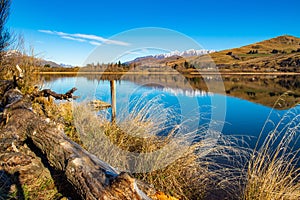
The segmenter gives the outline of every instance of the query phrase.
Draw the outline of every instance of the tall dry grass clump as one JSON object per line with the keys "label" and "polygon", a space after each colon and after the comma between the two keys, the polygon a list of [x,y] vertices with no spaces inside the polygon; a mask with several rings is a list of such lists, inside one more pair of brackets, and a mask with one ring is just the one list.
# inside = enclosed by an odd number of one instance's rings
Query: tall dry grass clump
{"label": "tall dry grass clump", "polygon": [[[270,133],[266,137],[260,147],[259,140],[250,159],[247,172],[247,178],[244,195],[244,199],[249,200],[296,200],[300,199],[300,180],[299,155],[300,155],[299,144],[300,120],[299,105],[282,116],[280,121]],[[268,119],[263,129],[264,131],[270,121]],[[260,140],[263,136],[263,130],[259,137]]]}
{"label": "tall dry grass clump", "polygon": [[98,156],[99,158],[120,170],[126,170],[132,172],[135,177],[154,185],[156,189],[181,199],[203,199],[213,194],[215,196],[232,196],[237,185],[238,181],[236,181],[233,174],[239,173],[237,168],[232,168],[216,161],[216,157],[233,161],[238,151],[219,136],[217,142],[213,139],[204,141],[200,139],[200,135],[206,133],[196,130],[188,133],[184,124],[175,124],[170,123],[171,119],[175,115],[171,108],[166,108],[159,102],[159,98],[154,98],[145,102],[140,99],[133,101],[131,106],[119,113],[116,125],[109,122],[106,112],[92,112],[90,107],[85,104],[75,104],[73,109],[74,121],[77,130],[80,134],[82,140],[88,151]]}

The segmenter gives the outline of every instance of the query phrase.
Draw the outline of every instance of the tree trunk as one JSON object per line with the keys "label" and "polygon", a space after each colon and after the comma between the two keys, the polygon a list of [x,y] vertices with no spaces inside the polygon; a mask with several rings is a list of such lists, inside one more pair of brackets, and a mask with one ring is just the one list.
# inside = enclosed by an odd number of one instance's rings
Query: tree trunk
{"label": "tree trunk", "polygon": [[[112,167],[97,158],[82,148],[76,143],[67,138],[62,129],[54,123],[40,117],[32,111],[30,97],[22,95],[20,91],[13,89],[13,86],[3,84],[0,89],[0,105],[3,109],[2,117],[1,121],[6,123],[2,127],[2,134],[10,133],[19,138],[23,138],[22,141],[30,141],[42,152],[51,166],[56,170],[61,171],[83,200],[84,199],[131,199],[151,199],[137,187],[137,181],[126,173],[120,173]],[[67,94],[71,97],[73,95]]]}

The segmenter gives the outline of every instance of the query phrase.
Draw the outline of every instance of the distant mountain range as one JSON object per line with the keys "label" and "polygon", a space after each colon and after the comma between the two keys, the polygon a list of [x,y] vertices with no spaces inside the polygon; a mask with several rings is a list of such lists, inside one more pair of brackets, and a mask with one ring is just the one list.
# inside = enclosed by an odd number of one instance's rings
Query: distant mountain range
{"label": "distant mountain range", "polygon": [[67,68],[73,68],[75,66],[71,65],[62,63],[58,64],[62,67]]}
{"label": "distant mountain range", "polygon": [[58,64],[55,62],[47,60],[42,59],[38,59],[39,64],[42,66],[46,66],[54,68],[62,68],[60,67],[67,68],[73,68],[74,66],[66,64],[61,63],[59,64]]}
{"label": "distant mountain range", "polygon": [[174,56],[188,57],[193,56],[198,56],[207,54],[215,52],[215,50],[210,50],[200,49],[202,50],[188,49],[190,50],[186,50],[181,52],[177,50],[173,51],[169,53],[154,55],[153,57],[155,58],[162,59]]}
{"label": "distant mountain range", "polygon": [[200,56],[216,52],[215,50],[206,50],[204,49],[200,50],[190,49],[181,52],[177,50],[168,53],[162,54],[152,55],[140,57],[138,57],[131,61],[127,62],[124,63],[127,64],[133,64],[145,66],[165,66],[167,62],[168,63],[171,64],[179,61],[179,62],[183,61],[184,63],[185,58],[194,57]]}
{"label": "distant mountain range", "polygon": [[229,49],[221,51],[203,50],[193,50],[193,49],[182,52],[176,51],[165,54],[156,55],[137,58],[127,63],[137,66],[142,66],[157,67],[168,66],[178,70],[184,70],[188,68],[189,71],[193,71],[193,69],[197,69],[210,70],[212,66],[216,66],[219,70],[224,71],[256,72],[300,72],[300,38],[288,35],[284,35],[278,37],[237,48]]}
{"label": "distant mountain range", "polygon": [[[35,58],[35,62],[39,64],[38,65],[42,66],[46,66],[54,68],[58,68],[62,67],[67,68],[73,68],[74,66],[66,64],[61,63],[59,64],[55,63],[57,62],[52,61],[39,58]],[[20,51],[16,50],[10,50],[5,53],[6,58],[7,57],[16,57],[23,56],[23,55]]]}

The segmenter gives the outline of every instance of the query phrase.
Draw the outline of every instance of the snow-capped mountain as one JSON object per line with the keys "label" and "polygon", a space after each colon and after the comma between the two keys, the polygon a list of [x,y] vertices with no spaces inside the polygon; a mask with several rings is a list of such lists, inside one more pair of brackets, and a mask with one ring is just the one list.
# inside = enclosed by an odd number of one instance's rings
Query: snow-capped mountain
{"label": "snow-capped mountain", "polygon": [[199,56],[211,53],[216,52],[215,50],[208,50],[202,49],[200,50],[190,49],[182,52],[181,52],[177,50],[167,53],[163,54],[151,55],[144,56],[142,57],[138,57],[131,61],[125,62],[125,64],[129,64],[134,63],[139,65],[139,64],[151,66],[154,65],[166,65],[166,63],[169,63],[176,60],[182,59],[193,56]]}
{"label": "snow-capped mountain", "polygon": [[72,68],[75,67],[69,64],[60,63],[59,65],[62,67],[67,68]]}
{"label": "snow-capped mountain", "polygon": [[200,49],[202,50],[188,49],[190,50],[186,50],[182,52],[181,52],[177,50],[176,50],[168,53],[156,55],[152,56],[155,58],[161,59],[174,56],[178,56],[187,57],[194,56],[198,56],[211,53],[215,52],[215,50],[210,50]]}

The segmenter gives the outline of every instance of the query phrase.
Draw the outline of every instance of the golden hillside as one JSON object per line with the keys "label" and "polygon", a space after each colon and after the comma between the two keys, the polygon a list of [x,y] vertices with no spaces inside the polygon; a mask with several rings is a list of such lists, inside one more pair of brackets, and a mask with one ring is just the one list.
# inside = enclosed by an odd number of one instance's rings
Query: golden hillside
{"label": "golden hillside", "polygon": [[[300,48],[300,38],[295,37],[286,35],[285,36],[281,36],[260,42],[252,44],[238,48],[230,49],[210,54],[212,58],[216,63],[217,64],[227,64],[236,62],[236,59],[233,58],[227,55],[230,51],[234,55],[236,55],[240,57],[241,61],[252,60],[250,59],[265,57],[273,56],[273,57],[279,54],[289,54],[293,52],[291,51],[297,51],[298,48]],[[274,50],[278,50],[278,53],[270,53]],[[250,54],[251,51],[258,52],[256,53]]]}
{"label": "golden hillside", "polygon": [[195,63],[199,62],[203,63],[207,62],[211,59],[218,66],[220,70],[245,71],[279,71],[300,72],[300,38],[292,36],[285,35],[274,38],[260,42],[252,44],[238,48],[230,49],[217,52],[202,56],[192,58],[188,59],[190,63]]}

